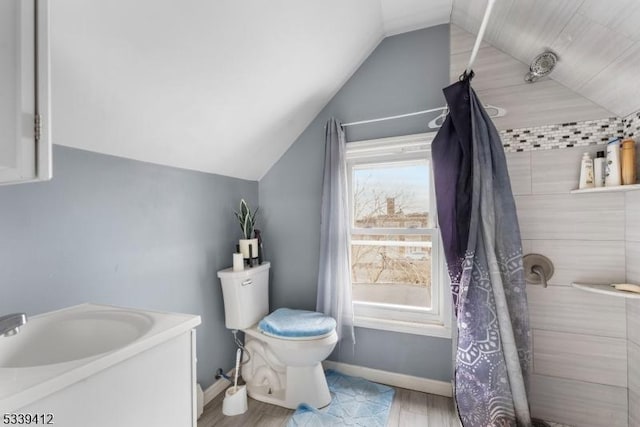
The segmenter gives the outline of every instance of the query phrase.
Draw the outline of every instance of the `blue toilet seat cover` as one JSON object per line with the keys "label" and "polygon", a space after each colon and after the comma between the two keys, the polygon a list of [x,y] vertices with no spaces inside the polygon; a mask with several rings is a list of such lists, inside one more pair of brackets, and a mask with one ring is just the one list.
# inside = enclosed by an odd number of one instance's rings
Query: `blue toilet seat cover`
{"label": "blue toilet seat cover", "polygon": [[258,326],[259,330],[269,335],[286,338],[294,338],[315,337],[329,334],[336,328],[336,322],[333,318],[322,313],[311,311],[281,308],[264,317],[260,322]]}

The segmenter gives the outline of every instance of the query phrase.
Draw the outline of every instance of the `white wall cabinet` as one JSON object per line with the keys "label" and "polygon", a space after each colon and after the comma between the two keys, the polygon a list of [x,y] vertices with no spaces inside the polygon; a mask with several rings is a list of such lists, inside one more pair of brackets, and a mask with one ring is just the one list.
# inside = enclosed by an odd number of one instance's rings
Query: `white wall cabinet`
{"label": "white wall cabinet", "polygon": [[50,103],[49,0],[1,0],[0,5],[0,184],[4,184],[50,180],[52,171],[51,158]]}

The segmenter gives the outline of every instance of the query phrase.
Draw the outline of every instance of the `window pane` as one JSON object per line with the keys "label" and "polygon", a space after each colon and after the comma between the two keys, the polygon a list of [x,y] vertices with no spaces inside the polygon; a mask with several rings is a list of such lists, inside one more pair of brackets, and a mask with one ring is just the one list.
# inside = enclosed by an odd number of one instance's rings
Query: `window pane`
{"label": "window pane", "polygon": [[430,175],[427,162],[400,162],[390,165],[374,165],[358,166],[353,168],[352,185],[354,227],[359,228],[429,228],[429,180]]}
{"label": "window pane", "polygon": [[431,235],[352,235],[352,266],[353,300],[358,301],[416,306],[426,308],[431,308]]}

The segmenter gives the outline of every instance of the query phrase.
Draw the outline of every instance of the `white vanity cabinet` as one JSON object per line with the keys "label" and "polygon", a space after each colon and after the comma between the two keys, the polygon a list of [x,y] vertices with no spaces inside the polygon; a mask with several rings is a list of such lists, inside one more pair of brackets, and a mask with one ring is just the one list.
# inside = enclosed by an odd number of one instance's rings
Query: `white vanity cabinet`
{"label": "white vanity cabinet", "polygon": [[50,425],[66,427],[197,427],[196,356],[196,327],[202,322],[199,315],[162,312],[87,303],[33,316],[12,339],[0,339],[0,425]]}
{"label": "white vanity cabinet", "polygon": [[51,178],[50,86],[49,23],[49,0],[1,0],[0,5],[0,184],[4,184],[47,180]]}

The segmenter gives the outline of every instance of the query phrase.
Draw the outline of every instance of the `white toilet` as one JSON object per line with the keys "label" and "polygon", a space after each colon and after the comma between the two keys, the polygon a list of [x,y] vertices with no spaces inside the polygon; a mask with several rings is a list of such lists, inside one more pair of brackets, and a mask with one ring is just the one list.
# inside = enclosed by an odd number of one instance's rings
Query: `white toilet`
{"label": "white toilet", "polygon": [[[331,398],[321,363],[333,350],[337,342],[334,319],[321,313],[300,310],[280,309],[269,315],[269,273],[270,263],[266,262],[259,266],[234,273],[231,268],[219,271],[218,276],[221,280],[224,302],[226,328],[234,330],[242,330],[245,334],[245,348],[250,357],[249,361],[242,366],[241,373],[247,385],[248,395],[257,400],[284,407],[294,409],[302,402],[317,408],[330,404]],[[247,362],[247,355],[242,359]]]}

